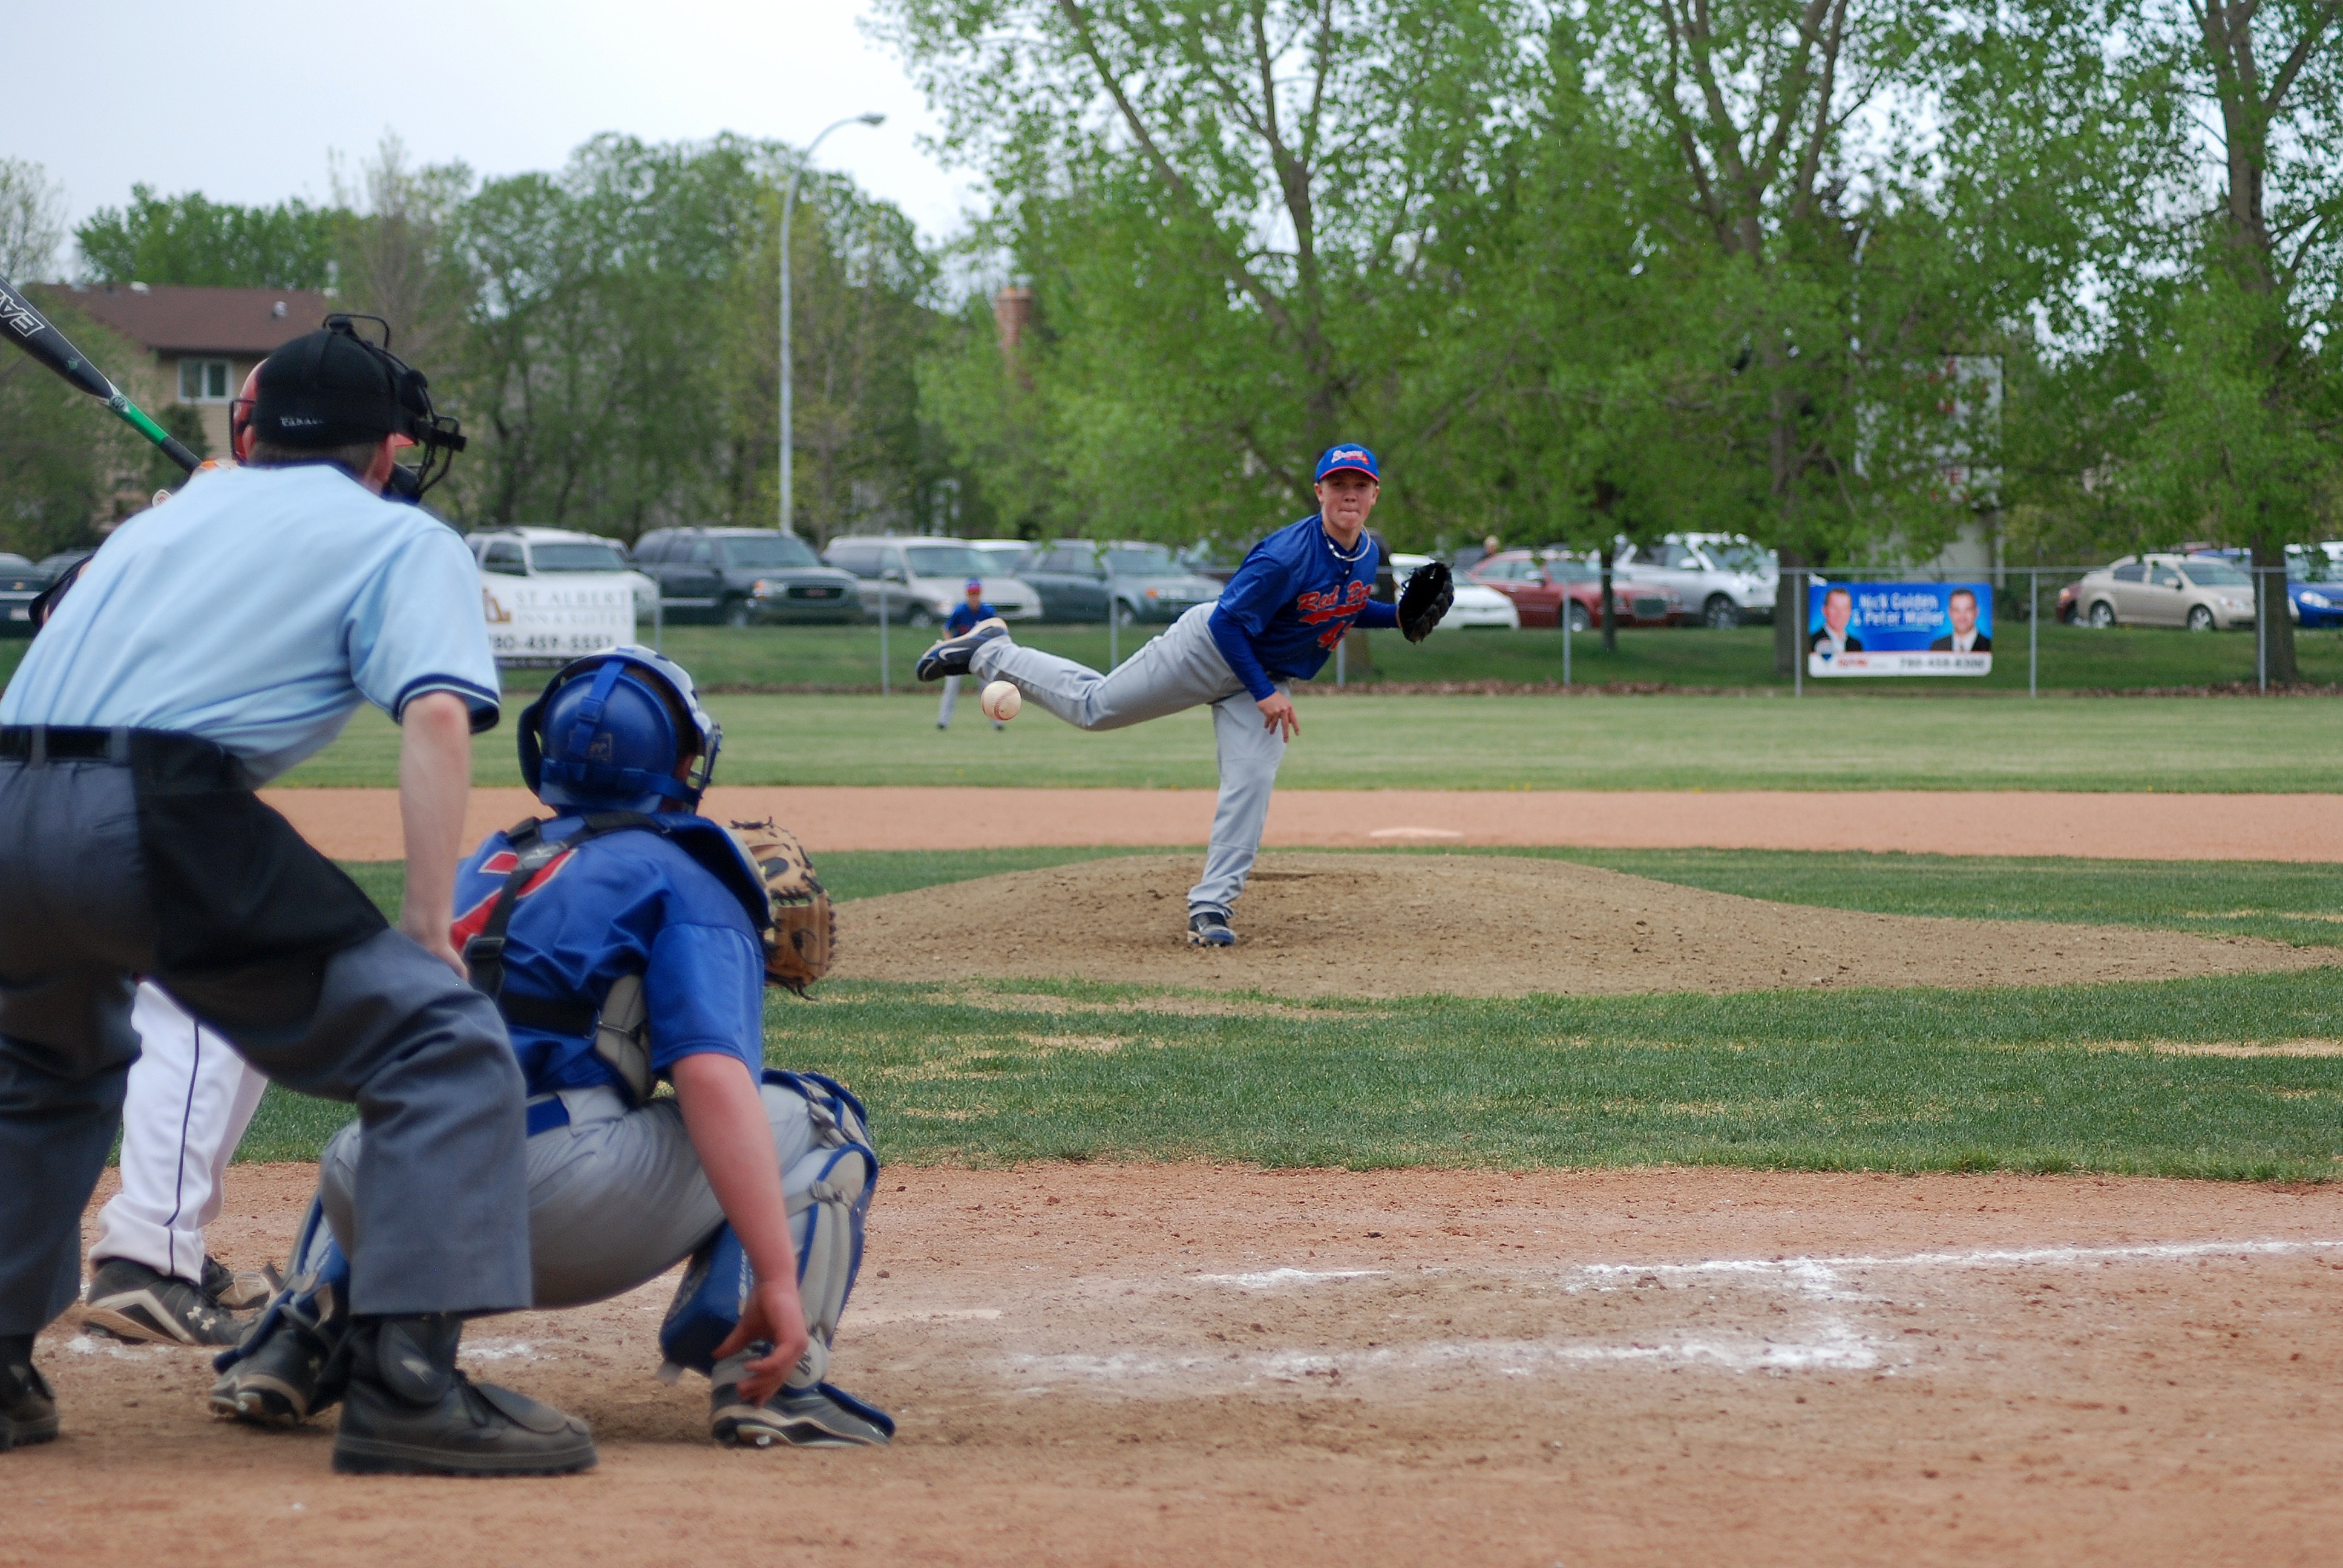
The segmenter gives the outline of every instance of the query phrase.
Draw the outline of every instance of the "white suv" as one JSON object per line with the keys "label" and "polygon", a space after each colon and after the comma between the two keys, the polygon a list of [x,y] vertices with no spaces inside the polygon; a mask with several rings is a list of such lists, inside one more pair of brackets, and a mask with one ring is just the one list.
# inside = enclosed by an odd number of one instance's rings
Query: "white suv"
{"label": "white suv", "polygon": [[886,615],[900,624],[921,627],[941,624],[963,599],[966,582],[972,578],[982,580],[984,598],[1004,620],[1034,619],[1041,615],[1041,601],[1034,589],[1007,573],[999,557],[989,557],[959,539],[942,537],[834,537],[824,557],[826,564],[852,573],[859,580],[866,618],[878,619],[883,600]]}
{"label": "white suv", "polygon": [[1771,620],[1775,607],[1778,572],[1775,555],[1741,536],[1706,533],[1669,534],[1654,548],[1623,544],[1617,558],[1617,576],[1629,582],[1673,588],[1691,613],[1712,628],[1731,628],[1751,620]]}
{"label": "white suv", "polygon": [[631,567],[625,547],[616,540],[583,532],[532,526],[514,526],[484,529],[465,537],[484,573],[524,578],[574,577],[579,574],[606,574],[625,578],[632,594],[638,617],[649,620],[656,609],[659,590],[653,578]]}

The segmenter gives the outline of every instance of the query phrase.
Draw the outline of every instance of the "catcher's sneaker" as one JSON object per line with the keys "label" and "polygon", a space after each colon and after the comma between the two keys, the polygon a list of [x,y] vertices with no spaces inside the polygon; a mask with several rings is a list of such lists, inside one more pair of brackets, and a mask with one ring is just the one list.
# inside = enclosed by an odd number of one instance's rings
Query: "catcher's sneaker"
{"label": "catcher's sneaker", "polygon": [[204,1260],[200,1284],[203,1291],[221,1307],[231,1312],[244,1312],[264,1306],[282,1286],[282,1278],[272,1264],[258,1271],[232,1271],[207,1254]]}
{"label": "catcher's sneaker", "polygon": [[25,1363],[0,1365],[0,1453],[14,1447],[49,1442],[58,1436],[58,1414],[54,1393],[45,1378],[27,1360]]}
{"label": "catcher's sneaker", "polygon": [[985,642],[1008,634],[1006,621],[995,617],[979,622],[967,632],[935,643],[920,656],[915,668],[916,678],[924,682],[933,682],[952,675],[968,675],[974,652]]}
{"label": "catcher's sneaker", "polygon": [[749,1404],[741,1397],[736,1382],[715,1385],[711,1398],[711,1432],[716,1440],[726,1446],[768,1448],[778,1442],[796,1446],[829,1447],[882,1446],[890,1443],[896,1424],[887,1413],[826,1382],[799,1389],[784,1388],[760,1404]]}
{"label": "catcher's sneaker", "polygon": [[236,1343],[250,1322],[226,1311],[199,1285],[156,1271],[132,1260],[114,1258],[97,1263],[85,1301],[84,1322],[123,1340],[178,1346],[219,1347]]}
{"label": "catcher's sneaker", "polygon": [[1189,942],[1195,946],[1226,947],[1234,945],[1237,940],[1225,911],[1206,909],[1192,912],[1189,930]]}
{"label": "catcher's sneaker", "polygon": [[288,1312],[281,1312],[262,1341],[227,1367],[212,1390],[207,1402],[215,1416],[267,1427],[290,1428],[333,1403],[338,1392],[325,1391],[326,1373],[332,1355],[331,1342]]}
{"label": "catcher's sneaker", "polygon": [[342,1473],[507,1475],[569,1473],[597,1463],[596,1449],[585,1422],[508,1389],[472,1382],[455,1365],[461,1324],[450,1315],[361,1320],[350,1333],[348,1382],[332,1463]]}

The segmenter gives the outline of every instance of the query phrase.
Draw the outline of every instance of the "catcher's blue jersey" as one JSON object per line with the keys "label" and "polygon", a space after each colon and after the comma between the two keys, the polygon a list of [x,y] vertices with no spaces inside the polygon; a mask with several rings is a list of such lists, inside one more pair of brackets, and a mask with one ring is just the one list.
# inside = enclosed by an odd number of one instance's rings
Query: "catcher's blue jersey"
{"label": "catcher's blue jersey", "polygon": [[[508,993],[601,1006],[613,981],[628,973],[642,974],[654,1071],[664,1071],[683,1056],[709,1050],[737,1056],[755,1074],[762,1070],[763,950],[739,897],[679,844],[653,831],[627,830],[598,838],[554,859],[532,879],[512,910],[503,956]],[[515,1025],[508,1030],[531,1096],[562,1089],[618,1084],[615,1074],[592,1054],[590,1040]],[[480,930],[517,861],[507,837],[500,831],[486,839],[458,873],[454,939],[458,950]],[[544,837],[558,840],[578,832],[582,818],[567,812],[544,827]]]}

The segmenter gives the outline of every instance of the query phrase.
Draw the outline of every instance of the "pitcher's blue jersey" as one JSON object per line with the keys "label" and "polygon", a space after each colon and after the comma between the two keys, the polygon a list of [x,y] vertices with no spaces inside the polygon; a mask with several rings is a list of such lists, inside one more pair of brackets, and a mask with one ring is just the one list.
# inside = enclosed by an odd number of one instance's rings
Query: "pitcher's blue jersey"
{"label": "pitcher's blue jersey", "polygon": [[[679,845],[651,830],[619,830],[556,858],[532,879],[511,912],[503,956],[507,993],[601,1006],[612,983],[628,972],[643,975],[653,1070],[662,1073],[685,1055],[711,1051],[735,1055],[755,1074],[761,1070],[764,957],[760,940],[738,897]],[[561,1089],[618,1084],[616,1075],[592,1054],[590,1040],[512,1024],[508,1030],[531,1096]],[[517,861],[504,832],[488,838],[458,871],[453,938],[458,950],[482,926]],[[541,829],[548,840],[571,837],[583,826],[581,816],[564,813]]]}
{"label": "pitcher's blue jersey", "polygon": [[999,613],[995,607],[983,600],[972,608],[963,600],[952,608],[946,620],[946,632],[948,637],[957,637],[965,634],[981,620],[996,617]]}
{"label": "pitcher's blue jersey", "polygon": [[1395,625],[1393,608],[1370,599],[1380,560],[1374,537],[1363,533],[1353,551],[1339,553],[1315,513],[1270,534],[1253,548],[1221,595],[1211,620],[1214,640],[1256,701],[1271,695],[1278,679],[1309,680],[1318,673],[1354,621],[1372,628]]}

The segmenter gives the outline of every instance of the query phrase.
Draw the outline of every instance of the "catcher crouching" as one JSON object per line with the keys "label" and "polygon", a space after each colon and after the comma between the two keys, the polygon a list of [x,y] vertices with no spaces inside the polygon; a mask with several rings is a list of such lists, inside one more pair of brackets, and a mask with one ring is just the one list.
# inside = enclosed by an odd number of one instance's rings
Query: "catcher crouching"
{"label": "catcher crouching", "polygon": [[[857,1271],[877,1167],[858,1101],[828,1079],[763,1069],[762,990],[769,978],[799,991],[827,970],[832,928],[829,902],[796,840],[769,823],[728,829],[696,812],[721,741],[680,666],[632,646],[573,661],[520,718],[523,777],[553,814],[489,837],[458,872],[455,935],[478,988],[498,1000],[527,1083],[529,1256],[538,1309],[584,1304],[625,1292],[693,1258],[660,1338],[670,1365],[701,1370],[712,1380],[711,1432],[721,1443],[883,1444],[892,1420],[825,1381],[830,1347]],[[364,1134],[353,1125],[328,1142],[318,1192],[296,1248],[290,1282],[236,1349],[221,1356],[215,1412],[261,1425],[290,1426],[360,1387],[347,1376],[347,1267],[337,1235],[347,1235]]]}

